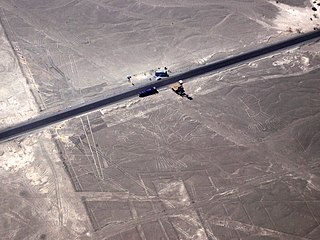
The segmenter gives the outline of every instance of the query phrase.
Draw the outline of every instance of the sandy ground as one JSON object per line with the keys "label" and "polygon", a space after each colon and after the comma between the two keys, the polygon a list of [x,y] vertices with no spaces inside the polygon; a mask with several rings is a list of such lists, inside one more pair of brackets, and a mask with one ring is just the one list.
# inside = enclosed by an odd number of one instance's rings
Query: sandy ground
{"label": "sandy ground", "polygon": [[14,0],[2,0],[0,4],[0,14],[10,39],[22,52],[27,64],[35,83],[32,89],[41,110],[55,110],[106,93],[112,88],[129,87],[125,76],[143,73],[161,66],[166,66],[174,72],[185,70],[225,56],[269,42],[313,29],[319,25],[319,18],[312,15],[316,14],[311,8],[311,3],[298,1],[256,1],[252,0],[246,1],[198,1],[195,5],[194,1],[125,1],[78,0],[69,2],[61,1],[36,1],[29,2]]}
{"label": "sandy ground", "polygon": [[[74,119],[38,133],[0,145],[1,207],[0,230],[4,239],[220,239],[320,239],[319,191],[319,93],[318,85],[319,67],[319,44],[312,44],[299,49],[289,50],[236,68],[203,77],[186,85],[186,90],[194,97],[194,101],[185,101],[168,90],[147,99],[135,99]],[[0,4],[0,17],[10,41],[11,46],[2,31],[0,37],[0,79],[2,86],[0,90],[1,127],[26,120],[44,110],[50,111],[99,95],[112,87],[127,87],[126,75],[144,72],[160,65],[170,66],[171,71],[179,71],[268,42],[310,30],[319,26],[318,2],[284,1],[197,1],[124,1],[30,1],[2,0]]]}
{"label": "sandy ground", "polygon": [[46,132],[32,136],[16,140],[6,143],[2,143],[0,149],[0,166],[1,180],[2,184],[0,188],[1,205],[0,216],[1,214],[0,229],[2,233],[1,239],[75,239],[80,235],[86,235],[90,228],[81,200],[75,194],[73,188],[62,164],[58,151],[51,138],[50,132]]}
{"label": "sandy ground", "polygon": [[0,66],[0,82],[1,86],[0,91],[0,126],[5,127],[21,122],[25,121],[34,116],[38,114],[38,110],[37,105],[30,91],[28,83],[23,75],[19,66],[19,62],[16,58],[12,49],[4,33],[2,26],[0,24],[0,53],[1,57]]}
{"label": "sandy ground", "polygon": [[82,196],[94,230],[92,239],[217,239],[221,240],[238,239],[318,239],[320,235],[319,227],[320,215],[318,210],[320,193],[319,158],[319,89],[318,84],[320,67],[319,42],[287,51],[189,82],[185,84],[186,91],[194,97],[193,101],[182,99],[169,90],[148,98],[131,100],[69,121],[57,128],[56,139],[64,145],[63,155],[70,156],[65,162],[76,190]]}
{"label": "sandy ground", "polygon": [[[312,31],[312,30],[320,28],[320,21],[319,17],[320,17],[318,9],[320,6],[318,5],[319,1],[309,0],[310,4],[306,6],[291,6],[280,2],[276,3],[276,1],[269,1],[279,9],[279,13],[277,17],[273,21],[274,26],[281,31],[300,32]],[[316,8],[315,12],[312,8]],[[300,2],[302,1],[297,1]]]}
{"label": "sandy ground", "polygon": [[[0,196],[1,200],[0,219],[0,225],[1,239],[74,239],[79,235],[85,234],[89,229],[81,199],[75,196],[74,192],[64,168],[54,141],[51,137],[51,133],[47,131],[42,133],[0,144],[0,173],[1,179]],[[0,122],[1,128],[24,121],[39,114],[38,107],[31,93],[27,80],[23,74],[18,61],[6,37],[2,28],[0,28],[0,53],[1,57],[0,66],[0,105],[1,109]]]}

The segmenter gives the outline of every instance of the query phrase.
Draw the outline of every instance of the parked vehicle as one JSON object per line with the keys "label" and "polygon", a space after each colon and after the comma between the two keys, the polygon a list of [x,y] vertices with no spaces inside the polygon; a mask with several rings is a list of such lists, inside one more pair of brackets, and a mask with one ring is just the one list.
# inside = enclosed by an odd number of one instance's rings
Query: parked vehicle
{"label": "parked vehicle", "polygon": [[164,77],[169,77],[169,76],[168,72],[166,68],[161,68],[157,70],[156,69],[155,74],[156,80],[160,80]]}
{"label": "parked vehicle", "polygon": [[139,93],[139,97],[145,97],[155,94],[159,93],[157,89],[155,88],[157,87],[152,87],[154,88],[151,88],[144,90]]}

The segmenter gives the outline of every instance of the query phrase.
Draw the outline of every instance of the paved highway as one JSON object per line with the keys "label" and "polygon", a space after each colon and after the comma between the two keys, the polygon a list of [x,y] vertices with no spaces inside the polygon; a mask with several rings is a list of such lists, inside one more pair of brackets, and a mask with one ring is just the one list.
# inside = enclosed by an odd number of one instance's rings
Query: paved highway
{"label": "paved highway", "polygon": [[314,31],[293,38],[251,51],[234,56],[193,69],[150,84],[135,88],[131,90],[90,102],[77,106],[75,106],[53,114],[32,119],[26,122],[4,129],[0,130],[0,141],[6,141],[31,132],[36,130],[53,124],[100,108],[134,97],[137,97],[140,91],[152,87],[162,88],[179,80],[184,80],[192,78],[232,66],[269,54],[304,43],[314,40],[319,40],[320,36],[320,31]]}

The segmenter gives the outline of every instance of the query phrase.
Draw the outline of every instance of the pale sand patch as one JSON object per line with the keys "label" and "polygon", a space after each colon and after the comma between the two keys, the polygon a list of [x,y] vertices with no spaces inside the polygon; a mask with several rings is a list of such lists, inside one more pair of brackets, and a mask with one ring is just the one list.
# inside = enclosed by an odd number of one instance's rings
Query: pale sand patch
{"label": "pale sand patch", "polygon": [[[166,208],[170,209],[179,208],[183,208],[191,205],[191,200],[184,184],[182,181],[174,181],[160,180],[154,182],[157,189],[159,196],[163,203]],[[207,239],[206,233],[202,224],[197,214],[193,209],[187,209],[180,214],[174,215],[172,221],[172,225],[176,230],[178,235],[183,239],[194,239],[196,240]]]}
{"label": "pale sand patch", "polygon": [[4,170],[12,172],[16,172],[23,168],[27,167],[29,165],[33,162],[35,158],[34,153],[34,146],[37,141],[35,137],[29,137],[20,142],[20,143],[16,141],[12,141],[4,143],[1,144],[0,164],[0,168],[4,169]]}
{"label": "pale sand patch", "polygon": [[[1,58],[0,65],[0,82],[1,86],[0,91],[0,128],[4,128],[11,125],[24,121],[34,116],[38,113],[37,106],[29,89],[27,82],[22,73],[16,58],[3,30],[2,26],[0,24],[0,54]],[[34,161],[34,145],[38,140],[34,137],[28,137],[21,141],[12,141],[1,144],[0,168],[1,168],[7,171],[16,172],[25,167]]]}
{"label": "pale sand patch", "polygon": [[[25,181],[27,187],[44,198],[39,197],[32,200],[32,204],[29,205],[27,210],[36,212],[37,218],[46,221],[51,232],[56,233],[57,239],[74,239],[88,231],[87,227],[88,223],[81,201],[75,197],[73,189],[68,177],[61,166],[61,161],[58,150],[52,140],[50,132],[47,130],[40,133],[9,141],[0,144],[0,170],[4,174],[8,173],[11,179],[15,179],[19,182]],[[1,86],[0,91],[0,128],[4,128],[25,121],[37,115],[39,111],[26,79],[23,75],[16,57],[4,33],[2,26],[0,24],[0,82]],[[6,237],[10,235],[15,238],[16,231],[6,229]],[[39,226],[39,233],[47,229]],[[29,220],[29,216],[19,213]],[[32,235],[26,235],[28,239]],[[38,208],[33,208],[34,204]],[[10,211],[10,209],[4,211]]]}
{"label": "pale sand patch", "polygon": [[19,65],[11,47],[4,33],[2,26],[0,24],[0,54],[1,58],[0,65],[0,82],[1,86],[0,91],[0,128],[4,128],[11,125],[25,121],[34,116],[38,113],[37,106],[31,93],[28,84],[21,71]]}
{"label": "pale sand patch", "polygon": [[[276,3],[276,1],[270,1],[270,3],[274,5],[279,9],[279,13],[277,17],[273,21],[274,27],[280,31],[295,32],[306,32],[314,30],[314,28],[319,26],[320,23],[319,18],[314,17],[315,12],[311,9],[311,5],[304,8],[291,6],[284,4],[280,3]],[[310,1],[312,6],[314,1]]]}

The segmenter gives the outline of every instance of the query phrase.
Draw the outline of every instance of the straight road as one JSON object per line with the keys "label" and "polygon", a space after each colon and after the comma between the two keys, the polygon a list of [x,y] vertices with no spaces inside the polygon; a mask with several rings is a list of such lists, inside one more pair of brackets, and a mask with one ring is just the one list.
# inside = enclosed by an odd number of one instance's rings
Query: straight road
{"label": "straight road", "polygon": [[319,30],[308,33],[283,41],[270,45],[251,51],[234,56],[193,69],[150,84],[135,88],[131,90],[110,96],[67,109],[50,115],[37,117],[26,122],[4,129],[0,130],[0,141],[6,141],[31,132],[36,130],[73,117],[98,109],[133,97],[137,97],[141,91],[151,87],[162,88],[179,80],[184,80],[196,77],[215,71],[229,67],[273,53],[288,48],[314,40],[319,40],[320,36],[320,31]]}

